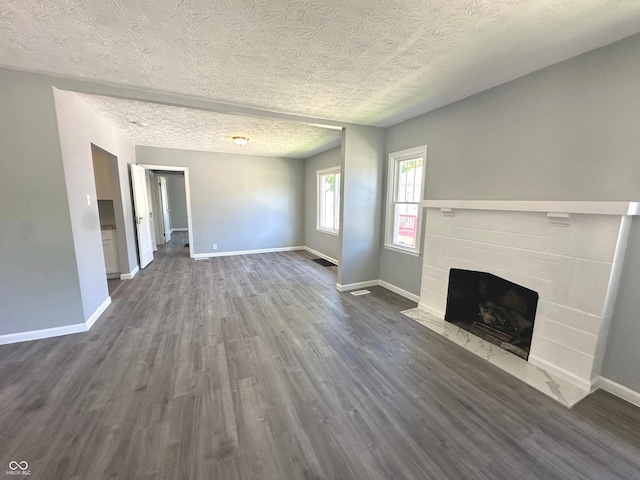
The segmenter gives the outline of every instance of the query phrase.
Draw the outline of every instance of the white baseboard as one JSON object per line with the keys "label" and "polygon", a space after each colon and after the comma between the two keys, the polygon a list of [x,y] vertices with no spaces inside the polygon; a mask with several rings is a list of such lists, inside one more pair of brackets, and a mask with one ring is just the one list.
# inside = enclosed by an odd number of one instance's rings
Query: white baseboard
{"label": "white baseboard", "polygon": [[304,249],[314,255],[324,259],[337,265],[339,264],[337,260],[324,254],[309,247],[305,246]]}
{"label": "white baseboard", "polygon": [[109,295],[105,300],[96,310],[85,322],[86,327],[86,331],[88,331],[107,308],[111,304],[112,300]]}
{"label": "white baseboard", "polygon": [[595,386],[604,390],[635,405],[640,407],[640,393],[605,377],[599,376],[595,381]]}
{"label": "white baseboard", "polygon": [[379,280],[375,279],[377,280],[373,280],[342,285],[337,283],[335,288],[339,291],[348,291],[356,289],[369,287],[378,285]]}
{"label": "white baseboard", "polygon": [[139,267],[137,264],[136,266],[130,273],[122,274],[120,275],[120,279],[124,280],[127,279],[133,279],[135,276],[139,271]]}
{"label": "white baseboard", "polygon": [[87,327],[85,323],[69,325],[38,330],[2,335],[0,335],[0,345],[24,342],[27,341],[42,339],[78,333],[87,331]]}
{"label": "white baseboard", "polygon": [[594,386],[592,382],[581,378],[542,359],[534,355],[529,354],[528,362],[542,368],[552,374],[570,383],[579,389],[588,392],[594,391]]}
{"label": "white baseboard", "polygon": [[389,290],[408,299],[417,303],[420,301],[419,295],[413,294],[394,285],[379,279],[379,286],[380,286]]}
{"label": "white baseboard", "polygon": [[188,228],[173,228],[170,233],[179,232],[184,232],[188,231]]}
{"label": "white baseboard", "polygon": [[[394,285],[379,279],[373,280],[343,285],[339,284],[336,284],[336,289],[339,291],[348,291],[360,288],[363,288],[375,286],[380,286],[397,294],[417,303],[421,298],[417,295],[413,294]],[[315,254],[318,252],[311,252]]]}
{"label": "white baseboard", "polygon": [[90,317],[85,323],[76,324],[31,331],[0,335],[0,345],[19,343],[27,341],[49,338],[84,332],[88,331],[99,317],[111,303],[111,297],[107,298]]}
{"label": "white baseboard", "polygon": [[242,255],[257,254],[279,252],[292,251],[299,250],[303,250],[306,248],[303,246],[295,246],[291,247],[286,247],[274,248],[251,250],[236,251],[232,251],[209,253],[194,254],[193,259],[203,259],[217,257],[231,256]]}

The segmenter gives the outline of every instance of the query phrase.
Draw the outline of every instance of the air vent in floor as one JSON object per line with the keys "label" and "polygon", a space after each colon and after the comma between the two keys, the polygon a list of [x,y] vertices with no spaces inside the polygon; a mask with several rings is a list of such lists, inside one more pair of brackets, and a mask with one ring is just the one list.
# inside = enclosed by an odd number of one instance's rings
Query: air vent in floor
{"label": "air vent in floor", "polygon": [[350,293],[355,296],[357,296],[369,294],[372,293],[368,290],[364,289],[365,290],[359,290],[351,291]]}
{"label": "air vent in floor", "polygon": [[334,263],[322,258],[318,258],[316,259],[310,259],[314,262],[325,267],[334,267],[338,265],[334,264]]}

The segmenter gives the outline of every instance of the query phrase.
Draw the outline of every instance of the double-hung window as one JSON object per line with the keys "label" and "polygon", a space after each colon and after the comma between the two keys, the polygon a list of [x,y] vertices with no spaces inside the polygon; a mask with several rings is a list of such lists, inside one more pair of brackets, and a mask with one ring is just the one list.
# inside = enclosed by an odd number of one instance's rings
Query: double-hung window
{"label": "double-hung window", "polygon": [[385,247],[394,250],[416,256],[420,254],[421,213],[420,202],[423,198],[424,180],[426,168],[426,145],[389,154],[387,201],[387,210],[385,232]]}
{"label": "double-hung window", "polygon": [[317,230],[331,234],[338,235],[339,230],[340,192],[340,183],[341,175],[339,166],[317,171]]}

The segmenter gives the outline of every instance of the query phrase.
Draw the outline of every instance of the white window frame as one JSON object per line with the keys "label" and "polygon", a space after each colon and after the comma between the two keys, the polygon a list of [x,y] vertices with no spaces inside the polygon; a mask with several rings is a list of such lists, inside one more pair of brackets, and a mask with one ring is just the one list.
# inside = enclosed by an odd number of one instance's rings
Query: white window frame
{"label": "white window frame", "polygon": [[395,203],[415,203],[413,202],[395,202],[398,180],[398,166],[401,161],[421,157],[423,162],[421,190],[420,193],[420,200],[424,199],[424,193],[427,165],[427,145],[417,147],[390,153],[388,161],[387,180],[388,178],[386,197],[385,239],[384,246],[387,249],[413,256],[418,257],[421,252],[423,209],[417,201],[418,209],[415,248],[393,244],[393,235]]}
{"label": "white window frame", "polygon": [[[320,225],[320,219],[321,199],[320,195],[321,191],[321,177],[326,176],[340,174],[340,184],[342,182],[341,167],[337,166],[316,171],[316,175],[317,179],[316,184],[316,230],[325,233],[337,236],[339,235],[339,221],[335,229],[328,228]],[[337,202],[334,201],[334,217],[339,219],[340,207],[340,185],[339,185],[336,191],[335,190]]]}

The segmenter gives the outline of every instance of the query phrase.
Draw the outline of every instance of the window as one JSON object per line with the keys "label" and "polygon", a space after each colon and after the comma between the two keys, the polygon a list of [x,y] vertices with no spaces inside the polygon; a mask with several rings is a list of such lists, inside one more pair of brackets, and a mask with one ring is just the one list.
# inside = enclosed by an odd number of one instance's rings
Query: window
{"label": "window", "polygon": [[341,179],[340,167],[334,167],[317,171],[318,196],[317,209],[317,230],[336,235],[338,235],[339,229],[340,191],[340,177]]}
{"label": "window", "polygon": [[420,255],[421,210],[420,205],[423,195],[424,174],[426,165],[426,145],[415,148],[393,153],[389,155],[385,247],[389,249],[396,250],[416,256]]}

